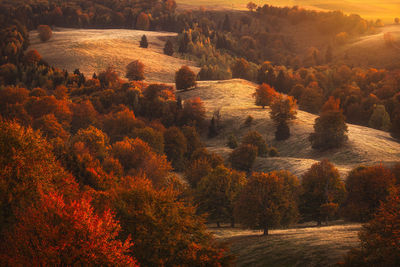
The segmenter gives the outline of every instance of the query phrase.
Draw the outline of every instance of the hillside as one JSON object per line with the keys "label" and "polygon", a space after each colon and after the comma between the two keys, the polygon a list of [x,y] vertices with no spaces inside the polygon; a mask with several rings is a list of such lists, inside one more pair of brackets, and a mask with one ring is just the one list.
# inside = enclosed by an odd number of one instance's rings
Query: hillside
{"label": "hillside", "polygon": [[[70,71],[74,71],[78,67],[86,76],[91,77],[94,72],[98,73],[112,64],[120,74],[122,78],[125,74],[125,66],[132,61],[138,59],[144,63],[146,81],[151,82],[173,82],[175,73],[182,65],[188,65],[197,70],[193,65],[193,63],[165,55],[163,53],[164,44],[167,38],[176,36],[176,33],[131,30],[119,29],[75,29],[57,28],[53,33],[53,37],[47,43],[42,43],[39,39],[36,31],[30,32],[31,47],[28,49],[36,49],[49,64],[56,67]],[[139,47],[139,42],[143,34],[147,36],[149,44],[149,48],[145,49]]]}
{"label": "hillside", "polygon": [[[327,158],[338,167],[343,177],[351,169],[362,164],[369,165],[382,163],[387,165],[400,160],[400,144],[391,137],[389,133],[365,127],[349,124],[349,141],[345,147],[321,153],[313,150],[308,140],[308,136],[313,130],[314,119],[318,116],[299,110],[297,118],[290,127],[292,135],[288,140],[281,142],[274,141],[275,128],[269,116],[269,108],[263,109],[254,105],[253,93],[256,85],[245,80],[236,79],[224,81],[200,81],[195,89],[179,93],[183,99],[199,97],[204,101],[207,111],[207,120],[211,118],[214,111],[220,109],[222,131],[216,138],[204,140],[210,150],[218,153],[227,158],[231,150],[225,145],[228,136],[232,133],[239,137],[251,130],[256,130],[265,136],[269,145],[279,148],[280,158],[258,158],[253,170],[262,171],[269,171],[279,169],[287,169],[297,175],[302,175],[314,162]],[[244,126],[245,118],[250,115],[254,118],[253,124],[250,128]]]}
{"label": "hillside", "polygon": [[338,224],[333,226],[315,227],[302,227],[290,229],[276,230],[271,230],[269,236],[261,236],[259,231],[234,229],[230,228],[213,228],[212,231],[218,240],[230,243],[231,251],[237,255],[236,266],[331,266],[343,259],[343,255],[351,248],[358,246],[359,242],[357,233],[360,229],[360,224],[350,224],[342,225]]}
{"label": "hillside", "polygon": [[[379,33],[371,35],[364,36],[353,41],[353,42],[338,49],[337,54],[337,58],[342,59],[344,64],[351,65],[356,65],[362,67],[389,68],[400,68],[400,25],[389,25],[381,28]],[[393,42],[391,46],[387,45],[384,38],[384,34],[390,34],[393,39]]]}

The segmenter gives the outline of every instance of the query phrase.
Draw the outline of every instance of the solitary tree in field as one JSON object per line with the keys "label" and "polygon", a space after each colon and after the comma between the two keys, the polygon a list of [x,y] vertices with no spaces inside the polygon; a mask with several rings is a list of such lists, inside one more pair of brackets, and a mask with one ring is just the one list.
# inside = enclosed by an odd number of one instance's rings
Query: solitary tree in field
{"label": "solitary tree in field", "polygon": [[208,214],[208,221],[217,223],[218,228],[221,222],[230,222],[232,227],[234,226],[234,219],[233,215],[234,205],[238,195],[246,183],[246,179],[244,174],[227,168],[222,165],[220,165],[210,172],[207,176],[203,177],[197,185],[196,192],[196,201],[199,206],[199,211]]}
{"label": "solitary tree in field", "polygon": [[128,64],[126,68],[126,77],[130,80],[135,80],[140,81],[145,79],[144,74],[144,64],[138,60],[135,60]]}
{"label": "solitary tree in field", "polygon": [[164,54],[169,55],[167,56],[172,56],[174,52],[173,44],[171,40],[167,40],[167,42],[165,44],[164,50]]}
{"label": "solitary tree in field", "polygon": [[400,22],[400,20],[397,16],[394,20],[395,24],[399,24]]}
{"label": "solitary tree in field", "polygon": [[39,34],[39,36],[42,42],[45,42],[49,40],[52,36],[52,32],[51,28],[47,25],[39,25],[37,29]]}
{"label": "solitary tree in field", "polygon": [[196,74],[187,66],[182,66],[176,73],[175,78],[176,86],[177,90],[186,90],[189,88],[196,86]]}
{"label": "solitary tree in field", "polygon": [[336,167],[327,160],[324,160],[320,162],[313,164],[309,170],[302,176],[302,188],[303,192],[301,198],[300,210],[304,219],[317,221],[319,226],[322,221],[327,219],[326,211],[329,206],[337,209],[338,205],[344,201],[345,193],[345,188],[344,184],[340,179],[339,173]]}
{"label": "solitary tree in field", "polygon": [[257,6],[254,2],[250,2],[246,4],[248,5],[246,6],[249,11],[252,12],[257,8]]}
{"label": "solitary tree in field", "polygon": [[296,101],[293,97],[289,96],[283,96],[281,94],[272,101],[270,115],[272,119],[276,124],[277,128],[275,135],[276,140],[287,140],[290,136],[290,129],[288,125],[290,121],[295,119],[297,113],[296,109],[297,109]]}
{"label": "solitary tree in field", "polygon": [[140,42],[140,47],[143,48],[148,48],[148,43],[146,35],[143,35]]}
{"label": "solitary tree in field", "polygon": [[314,128],[314,132],[310,135],[309,139],[314,149],[324,150],[341,147],[348,138],[346,134],[347,130],[347,126],[345,122],[345,118],[340,107],[340,99],[335,100],[332,96],[323,107],[319,117],[315,121]]}
{"label": "solitary tree in field", "polygon": [[255,104],[258,106],[262,106],[263,109],[267,106],[271,104],[274,98],[276,98],[278,95],[274,88],[267,84],[264,83],[257,87],[255,92],[253,95],[254,98],[255,96]]}
{"label": "solitary tree in field", "polygon": [[235,211],[238,221],[244,225],[256,229],[263,229],[264,235],[268,235],[270,227],[286,226],[292,223],[296,222],[298,216],[297,207],[297,198],[299,187],[299,182],[297,177],[285,171],[280,172],[262,173],[253,173],[240,194]]}

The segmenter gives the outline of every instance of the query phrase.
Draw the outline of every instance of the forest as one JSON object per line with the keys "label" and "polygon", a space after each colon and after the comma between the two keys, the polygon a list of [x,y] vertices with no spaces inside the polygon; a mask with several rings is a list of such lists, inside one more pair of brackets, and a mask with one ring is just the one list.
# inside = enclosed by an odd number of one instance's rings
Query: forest
{"label": "forest", "polygon": [[[348,65],[345,58],[338,56],[340,49],[354,38],[379,32],[383,21],[368,21],[357,15],[347,15],[338,11],[322,12],[293,7],[258,6],[249,2],[249,11],[193,9],[181,11],[174,0],[101,0],[79,1],[2,0],[0,4],[0,218],[0,266],[100,265],[105,266],[234,266],[238,256],[231,252],[229,243],[218,240],[209,230],[209,226],[256,229],[268,239],[271,229],[289,228],[299,223],[312,222],[319,226],[338,220],[363,224],[359,236],[360,245],[343,256],[343,261],[331,263],[346,266],[395,266],[400,264],[400,163],[394,159],[391,165],[365,163],[355,167],[344,177],[333,163],[326,158],[316,162],[302,175],[297,176],[287,170],[253,171],[256,158],[279,158],[280,150],[267,144],[263,133],[251,129],[243,136],[230,135],[225,141],[230,154],[226,158],[209,148],[205,142],[222,136],[221,115],[215,111],[211,118],[201,97],[182,98],[181,93],[193,90],[201,81],[243,79],[256,84],[253,95],[256,108],[265,110],[275,126],[271,130],[277,141],[284,142],[297,133],[290,129],[300,110],[317,115],[308,141],[313,153],[322,154],[347,145],[349,123],[388,132],[395,141],[400,142],[400,65],[383,68]],[[124,29],[173,32],[178,35],[165,41],[164,54],[195,62],[200,69],[198,74],[185,65],[176,71],[175,83],[148,83],[144,74],[145,65],[138,59],[126,66],[124,77],[111,66],[88,77],[77,67],[72,71],[53,67],[34,49],[30,49],[30,31],[37,31],[42,43],[51,42],[56,27],[87,29]],[[288,30],[296,27],[305,28],[310,40]],[[150,44],[144,34],[138,46],[146,50]],[[387,36],[386,44],[391,50],[396,42]],[[244,125],[251,126],[253,118],[248,116]]]}

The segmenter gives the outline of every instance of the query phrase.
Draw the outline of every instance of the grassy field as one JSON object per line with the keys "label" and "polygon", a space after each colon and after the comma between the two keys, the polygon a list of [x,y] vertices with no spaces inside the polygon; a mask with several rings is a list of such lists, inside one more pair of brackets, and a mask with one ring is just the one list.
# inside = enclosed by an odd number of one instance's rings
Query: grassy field
{"label": "grassy field", "polygon": [[[274,135],[275,127],[269,116],[269,108],[255,107],[253,95],[256,85],[250,82],[238,79],[223,81],[199,81],[196,89],[178,93],[184,99],[200,96],[205,104],[209,120],[215,110],[220,110],[222,130],[216,138],[204,140],[209,150],[216,152],[227,158],[231,151],[226,145],[227,137],[233,133],[239,138],[251,130],[256,130],[266,137],[268,144],[277,148],[280,154],[279,158],[257,158],[254,168],[257,171],[267,171],[285,169],[290,171],[297,175],[301,175],[314,163],[323,159],[327,158],[337,166],[344,179],[348,171],[359,165],[390,164],[400,161],[400,144],[391,137],[389,133],[365,127],[348,124],[349,132],[349,141],[344,147],[321,153],[313,150],[308,140],[308,136],[313,130],[315,115],[302,111],[298,111],[297,118],[290,127],[292,135],[288,140],[281,142],[276,141]],[[244,127],[244,121],[250,114],[254,119],[252,127]]]}
{"label": "grassy field", "polygon": [[[252,1],[258,5],[262,5],[267,4],[275,6],[300,6],[308,9],[319,10],[340,10],[348,14],[357,14],[368,19],[375,19],[379,18],[384,20],[384,21],[392,23],[394,18],[400,16],[400,4],[398,0],[347,0],[343,1],[325,0],[268,0],[254,0]],[[247,4],[251,0],[212,0],[214,1],[206,0],[176,0],[179,6],[188,7],[204,6],[209,8],[240,9],[245,9]]]}
{"label": "grassy field", "polygon": [[[170,37],[176,36],[176,33],[143,31],[119,29],[98,29],[94,30],[80,29],[70,29],[60,28],[53,31],[53,37],[47,43],[42,43],[39,39],[36,31],[30,32],[31,47],[28,49],[37,49],[44,59],[53,66],[70,71],[74,71],[77,68],[90,78],[94,72],[98,73],[112,64],[119,73],[122,78],[125,74],[125,68],[127,64],[134,60],[138,59],[144,63],[146,81],[151,82],[174,82],[174,76],[176,71],[183,65],[188,65],[197,71],[198,69],[194,67],[193,63],[172,57],[163,54],[163,49],[166,39]],[[147,36],[149,44],[149,48],[145,49],[139,47],[139,41],[143,34]]]}
{"label": "grassy field", "polygon": [[260,231],[243,230],[228,228],[212,228],[211,230],[219,240],[227,242],[230,246],[232,252],[237,255],[237,266],[331,266],[342,260],[345,253],[350,249],[359,245],[358,232],[361,227],[359,224],[346,224],[342,225],[338,225],[318,227],[312,227],[296,228],[284,230],[271,230],[269,236],[262,236]]}

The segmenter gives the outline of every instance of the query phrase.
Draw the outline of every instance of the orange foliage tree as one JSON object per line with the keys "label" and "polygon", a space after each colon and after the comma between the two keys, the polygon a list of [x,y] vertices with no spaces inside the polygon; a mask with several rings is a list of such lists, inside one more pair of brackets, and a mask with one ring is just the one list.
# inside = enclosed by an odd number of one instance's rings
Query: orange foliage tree
{"label": "orange foliage tree", "polygon": [[52,32],[51,28],[47,25],[39,25],[37,29],[39,34],[39,36],[42,42],[45,42],[49,40],[52,36]]}
{"label": "orange foliage tree", "polygon": [[141,61],[137,60],[135,60],[128,64],[126,68],[126,76],[130,81],[134,80],[137,81],[141,81],[145,79],[144,72],[144,65]]}
{"label": "orange foliage tree", "polygon": [[196,86],[196,74],[187,66],[182,66],[176,73],[175,77],[175,81],[177,90],[186,90],[192,87]]}
{"label": "orange foliage tree", "polygon": [[346,189],[348,193],[347,199],[344,206],[344,213],[345,217],[351,220],[364,222],[369,220],[377,210],[380,204],[380,202],[385,200],[393,189],[396,180],[391,170],[379,165],[380,166],[364,167],[358,167],[350,172],[346,180]]}
{"label": "orange foliage tree", "polygon": [[296,112],[297,107],[296,100],[290,96],[286,96],[280,95],[272,101],[270,115],[275,124],[276,124],[277,128],[275,135],[276,140],[284,140],[290,138],[290,129],[288,123],[296,118],[297,110]]}
{"label": "orange foliage tree", "polygon": [[258,106],[262,106],[262,108],[271,104],[274,99],[274,98],[278,97],[279,94],[276,92],[274,88],[267,84],[264,83],[257,87],[255,92],[252,96],[256,98],[255,103]]}

